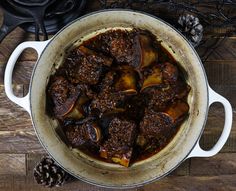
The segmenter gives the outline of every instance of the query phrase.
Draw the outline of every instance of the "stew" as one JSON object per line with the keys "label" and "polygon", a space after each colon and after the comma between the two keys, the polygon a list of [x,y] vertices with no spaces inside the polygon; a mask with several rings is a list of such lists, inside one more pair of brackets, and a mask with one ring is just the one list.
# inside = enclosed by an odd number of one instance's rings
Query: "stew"
{"label": "stew", "polygon": [[77,148],[89,155],[104,161],[117,163],[127,167],[136,161],[146,159],[159,151],[170,142],[188,115],[189,107],[187,97],[191,87],[187,84],[182,71],[175,60],[162,46],[150,32],[137,29],[130,30],[132,31],[116,29],[117,30],[109,30],[94,37],[86,41],[69,51],[63,63],[50,78],[47,88],[47,96],[49,103],[47,107],[50,114],[59,121],[68,141],[72,147]]}

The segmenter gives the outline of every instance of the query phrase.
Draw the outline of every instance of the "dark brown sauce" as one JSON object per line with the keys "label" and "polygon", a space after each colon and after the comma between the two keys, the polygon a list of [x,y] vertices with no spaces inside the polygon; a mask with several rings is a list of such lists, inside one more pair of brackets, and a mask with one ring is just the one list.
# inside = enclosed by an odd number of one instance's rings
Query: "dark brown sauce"
{"label": "dark brown sauce", "polygon": [[51,77],[47,90],[48,110],[60,123],[68,140],[73,147],[78,148],[86,154],[92,157],[105,162],[115,162],[128,167],[132,163],[146,159],[157,153],[171,141],[178,131],[182,123],[188,115],[188,109],[187,98],[190,88],[185,82],[183,73],[172,54],[169,53],[156,39],[150,32],[135,29],[131,32],[120,30],[112,30],[96,36],[84,42],[78,47],[69,52],[64,64],[56,71],[55,75]]}

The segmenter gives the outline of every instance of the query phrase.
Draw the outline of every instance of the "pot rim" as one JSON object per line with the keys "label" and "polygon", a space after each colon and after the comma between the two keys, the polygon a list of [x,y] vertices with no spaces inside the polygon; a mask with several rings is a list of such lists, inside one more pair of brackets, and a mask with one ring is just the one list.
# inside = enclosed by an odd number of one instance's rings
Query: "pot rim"
{"label": "pot rim", "polygon": [[[167,22],[163,20],[158,17],[142,11],[138,11],[130,9],[125,9],[118,8],[114,9],[106,9],[92,12],[84,15],[76,19],[69,23],[58,31],[50,40],[44,48],[42,52],[38,58],[37,62],[36,62],[32,72],[29,88],[30,112],[31,117],[33,126],[39,141],[43,147],[46,151],[61,168],[70,174],[78,179],[90,184],[93,185],[106,188],[111,188],[120,189],[137,188],[161,179],[168,175],[177,168],[184,162],[195,147],[201,137],[202,134],[205,128],[206,123],[209,109],[209,86],[207,78],[206,73],[201,60],[198,54],[193,46],[187,39],[184,35],[173,26]],[[184,158],[176,164],[177,165],[165,173],[158,177],[155,177],[151,179],[144,181],[140,183],[135,183],[131,185],[120,185],[120,187],[107,185],[94,182],[75,174],[71,172],[67,169],[60,163],[59,163],[53,155],[49,152],[47,148],[44,144],[39,135],[35,126],[35,122],[34,115],[32,115],[32,105],[31,98],[32,85],[33,77],[37,68],[39,61],[47,48],[50,44],[62,31],[66,30],[67,27],[73,24],[86,17],[100,13],[107,12],[117,12],[117,11],[143,14],[143,15],[151,17],[158,20],[162,22],[166,25],[170,27],[182,37],[191,48],[198,60],[201,68],[204,75],[204,79],[207,91],[207,98],[206,102],[207,102],[205,110],[206,113],[201,131],[193,146]]]}

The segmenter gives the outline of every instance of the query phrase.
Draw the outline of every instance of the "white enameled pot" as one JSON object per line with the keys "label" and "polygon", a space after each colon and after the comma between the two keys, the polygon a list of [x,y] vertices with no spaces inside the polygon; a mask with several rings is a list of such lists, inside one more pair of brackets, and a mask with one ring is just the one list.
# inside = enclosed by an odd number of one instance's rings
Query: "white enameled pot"
{"label": "white enameled pot", "polygon": [[[209,87],[206,75],[200,59],[194,49],[180,33],[170,25],[159,19],[143,13],[124,10],[108,10],[93,13],[82,17],[76,20],[61,30],[50,40],[43,42],[25,42],[19,45],[14,51],[10,57],[6,67],[4,81],[6,94],[10,100],[21,106],[30,114],[35,131],[41,143],[50,155],[55,159],[57,163],[67,171],[76,177],[84,181],[95,185],[112,188],[127,188],[140,186],[161,178],[165,176],[175,169],[186,159],[192,157],[209,157],[218,153],[221,149],[229,136],[232,124],[232,109],[230,104],[226,99],[215,92]],[[63,142],[56,132],[57,122],[49,117],[46,113],[46,97],[45,93],[49,77],[62,62],[65,54],[65,50],[72,46],[74,43],[78,45],[83,41],[112,28],[121,28],[126,29],[139,28],[151,31],[158,39],[162,41],[162,45],[174,56],[186,73],[186,79],[191,87],[191,91],[188,100],[190,107],[189,116],[173,139],[165,148],[155,155],[145,160],[136,163],[127,168],[121,166],[116,164],[111,164],[96,160],[80,152],[72,150]],[[16,97],[13,93],[12,88],[12,72],[19,55],[27,48],[32,48],[36,50],[38,54],[38,59],[33,71],[30,84],[29,93],[23,98]],[[206,151],[199,146],[199,141],[207,118],[209,106],[215,102],[220,102],[224,106],[225,114],[225,122],[221,136],[213,148]]]}

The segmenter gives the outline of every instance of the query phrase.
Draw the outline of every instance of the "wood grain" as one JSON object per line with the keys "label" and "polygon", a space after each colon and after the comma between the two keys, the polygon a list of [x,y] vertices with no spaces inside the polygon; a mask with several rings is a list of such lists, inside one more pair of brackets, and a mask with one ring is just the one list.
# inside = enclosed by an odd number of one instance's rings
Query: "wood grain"
{"label": "wood grain", "polygon": [[[209,131],[205,131],[202,136],[200,140],[200,144],[201,146],[204,150],[208,150],[210,149],[214,146],[218,139],[221,133],[222,132]],[[230,135],[227,141],[220,152],[224,153],[235,152],[236,152],[236,133],[235,131],[231,131]]]}
{"label": "wood grain", "polygon": [[152,190],[159,191],[170,191],[174,190],[179,191],[190,191],[188,190],[195,191],[235,191],[236,189],[236,174],[232,174],[234,175],[229,175],[209,176],[180,176],[174,177],[171,176],[164,178],[161,180],[151,184],[149,184],[138,190],[141,191],[148,191]]}
{"label": "wood grain", "polygon": [[236,174],[236,153],[220,153],[215,156],[211,158],[192,158],[191,160],[190,175],[202,175],[206,176],[206,175],[210,176],[223,175],[232,175]]}
{"label": "wood grain", "polygon": [[[0,85],[0,101],[1,105],[0,110],[0,131],[15,130],[20,130],[25,129],[25,127],[29,128],[31,125],[31,123],[29,115],[25,110],[8,99],[5,93],[4,86],[2,85]],[[16,96],[22,97],[23,95],[23,85],[15,85],[13,88]]]}
{"label": "wood grain", "polygon": [[[0,101],[1,105],[0,110],[0,153],[16,153],[43,152],[43,149],[38,140],[33,129],[30,117],[28,113],[22,108],[18,106],[12,102],[6,97],[3,85],[0,85]],[[22,97],[23,93],[23,85],[14,85],[15,95]]]}
{"label": "wood grain", "polygon": [[[235,61],[236,57],[235,48],[236,48],[236,44],[235,37],[231,38],[226,38],[212,53],[208,58],[208,61],[213,61],[217,60],[223,61],[221,60],[231,61]],[[197,47],[197,51],[201,57],[202,55],[203,57],[205,50],[206,52],[206,48],[199,47],[198,49]],[[209,44],[210,44],[214,43],[215,39],[210,37],[206,37],[206,39],[207,39]],[[209,41],[207,38],[210,38]]]}
{"label": "wood grain", "polygon": [[0,170],[0,174],[4,174],[21,175],[26,175],[26,159],[25,154],[6,154],[2,153],[1,155],[0,153],[0,164],[2,164]]}
{"label": "wood grain", "polygon": [[236,75],[235,77],[236,69],[236,57],[234,61],[221,60],[217,61],[209,61],[204,63],[204,65],[207,75],[210,85],[218,86],[222,86],[226,89],[229,89],[233,87],[236,87]]}
{"label": "wood grain", "polygon": [[185,161],[177,168],[172,172],[171,172],[170,176],[180,176],[189,175],[190,173],[190,169],[191,159],[188,159]]}
{"label": "wood grain", "polygon": [[[109,191],[107,190],[115,191],[115,189],[106,189],[97,187],[83,182],[79,180],[73,181],[64,185],[63,187],[50,189],[43,188],[42,186],[37,185],[34,180],[33,173],[32,173],[34,168],[36,164],[45,154],[27,154],[27,168],[26,185],[26,189],[27,191],[30,190],[35,191],[35,190],[39,191],[43,190],[58,191],[65,191],[63,190],[70,191],[75,191],[79,190],[88,191]],[[129,189],[126,191],[134,191],[138,189],[136,189]]]}
{"label": "wood grain", "polygon": [[13,185],[13,175],[0,175],[0,191],[12,191]]}
{"label": "wood grain", "polygon": [[[21,84],[28,85],[30,83],[31,73],[32,75],[32,70],[35,64],[35,61],[21,61],[16,63],[13,73],[13,83],[16,84]],[[5,63],[0,63],[0,76],[4,76],[5,67]],[[4,84],[3,83],[4,78],[0,78],[0,85]]]}
{"label": "wood grain", "polygon": [[[2,42],[0,48],[0,62],[2,63],[6,63],[9,57],[18,44],[19,44],[22,42],[28,40],[26,41],[34,40],[34,35],[27,33],[25,33],[20,27],[17,28],[11,32],[11,34],[6,37]],[[37,55],[33,53],[36,52],[32,49],[30,49],[20,58],[23,60],[35,60],[36,56]]]}

